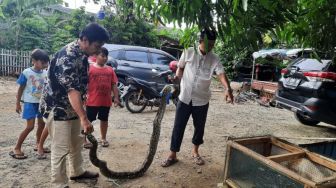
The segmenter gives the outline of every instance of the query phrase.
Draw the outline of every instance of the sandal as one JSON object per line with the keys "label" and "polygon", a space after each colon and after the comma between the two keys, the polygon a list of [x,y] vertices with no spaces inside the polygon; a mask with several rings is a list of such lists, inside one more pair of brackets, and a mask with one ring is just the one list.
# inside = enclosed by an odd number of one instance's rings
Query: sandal
{"label": "sandal", "polygon": [[37,154],[37,159],[40,160],[47,159],[47,157],[44,153],[42,154]]}
{"label": "sandal", "polygon": [[109,146],[109,142],[105,140],[104,139],[101,143],[101,146],[104,147],[108,147]]}
{"label": "sandal", "polygon": [[178,159],[174,158],[169,158],[165,160],[161,163],[161,167],[168,167],[173,165],[178,162]]}
{"label": "sandal", "polygon": [[204,165],[205,161],[203,160],[201,156],[193,156],[194,163],[198,165]]}
{"label": "sandal", "polygon": [[48,148],[44,148],[44,153],[51,153],[51,150]]}
{"label": "sandal", "polygon": [[15,154],[14,151],[10,151],[9,154],[9,155],[15,159],[22,160],[22,159],[26,159],[28,157],[23,153],[19,154]]}
{"label": "sandal", "polygon": [[[50,153],[52,151],[48,148],[43,148],[45,154],[46,153]],[[36,147],[32,150],[37,151],[38,151],[38,149]]]}
{"label": "sandal", "polygon": [[94,172],[86,171],[84,173],[78,176],[72,176],[71,175],[70,180],[74,180],[87,179],[97,179],[99,176],[99,174]]}
{"label": "sandal", "polygon": [[93,144],[89,142],[87,143],[85,143],[83,147],[86,149],[91,149],[93,146]]}

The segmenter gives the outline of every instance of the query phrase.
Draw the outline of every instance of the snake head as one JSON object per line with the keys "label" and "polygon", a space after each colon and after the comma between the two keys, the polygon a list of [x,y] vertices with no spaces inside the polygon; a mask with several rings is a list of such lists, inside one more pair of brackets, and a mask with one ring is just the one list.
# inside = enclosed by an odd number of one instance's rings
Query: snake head
{"label": "snake head", "polygon": [[161,92],[160,91],[161,96],[165,96],[169,94],[167,93],[172,93],[176,90],[173,84],[167,84],[169,85],[165,85]]}

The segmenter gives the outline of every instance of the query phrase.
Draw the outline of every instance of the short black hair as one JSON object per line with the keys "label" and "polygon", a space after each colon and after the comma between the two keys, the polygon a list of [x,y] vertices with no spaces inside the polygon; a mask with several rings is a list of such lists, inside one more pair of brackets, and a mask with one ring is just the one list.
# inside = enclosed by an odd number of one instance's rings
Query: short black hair
{"label": "short black hair", "polygon": [[217,32],[214,30],[205,28],[201,30],[200,35],[200,39],[198,40],[204,40],[205,36],[207,36],[207,39],[210,40],[216,40],[217,36]]}
{"label": "short black hair", "polygon": [[31,58],[37,61],[40,60],[44,62],[49,62],[49,60],[50,60],[48,55],[47,52],[41,49],[34,49],[31,54]]}
{"label": "short black hair", "polygon": [[83,37],[86,37],[90,43],[95,42],[105,42],[109,40],[109,35],[106,29],[98,24],[96,23],[90,23],[82,30],[79,36],[80,39],[83,39]]}
{"label": "short black hair", "polygon": [[109,52],[108,51],[105,47],[101,47],[101,49],[100,49],[98,54],[102,53],[103,54],[106,56],[108,56]]}

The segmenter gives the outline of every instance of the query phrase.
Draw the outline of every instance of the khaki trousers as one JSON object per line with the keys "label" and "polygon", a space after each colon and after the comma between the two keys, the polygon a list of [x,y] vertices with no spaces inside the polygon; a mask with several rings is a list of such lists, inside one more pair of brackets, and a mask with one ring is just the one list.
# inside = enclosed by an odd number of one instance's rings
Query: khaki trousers
{"label": "khaki trousers", "polygon": [[68,185],[68,178],[66,172],[66,158],[68,157],[69,162],[70,176],[77,176],[83,174],[84,170],[82,166],[83,161],[82,152],[84,137],[81,133],[81,126],[79,120],[59,121],[54,121],[54,114],[50,112],[48,119],[44,119],[48,129],[51,140],[51,181],[52,187],[64,187]]}

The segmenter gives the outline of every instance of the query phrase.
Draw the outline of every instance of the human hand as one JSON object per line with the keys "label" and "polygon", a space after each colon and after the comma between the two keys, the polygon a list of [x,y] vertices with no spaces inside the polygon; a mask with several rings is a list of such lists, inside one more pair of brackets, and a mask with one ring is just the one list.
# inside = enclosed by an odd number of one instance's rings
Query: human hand
{"label": "human hand", "polygon": [[177,75],[171,76],[173,75],[169,75],[168,78],[168,80],[172,83],[178,83],[180,79]]}
{"label": "human hand", "polygon": [[225,95],[225,101],[228,103],[234,104],[234,98],[232,92],[232,90],[230,89],[228,90],[226,90]]}
{"label": "human hand", "polygon": [[16,111],[19,115],[22,111],[21,104],[19,103],[17,103],[16,106]]}
{"label": "human hand", "polygon": [[119,98],[115,98],[114,101],[114,107],[120,106],[121,105],[120,102]]}
{"label": "human hand", "polygon": [[81,122],[81,126],[82,124],[84,134],[89,134],[93,132],[94,130],[93,126],[90,121],[86,118],[80,120]]}

